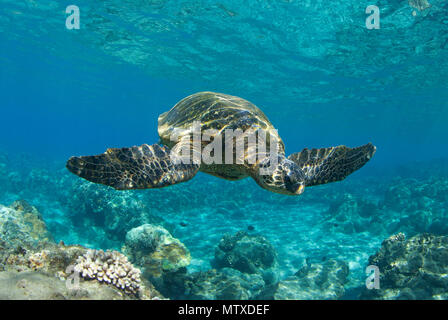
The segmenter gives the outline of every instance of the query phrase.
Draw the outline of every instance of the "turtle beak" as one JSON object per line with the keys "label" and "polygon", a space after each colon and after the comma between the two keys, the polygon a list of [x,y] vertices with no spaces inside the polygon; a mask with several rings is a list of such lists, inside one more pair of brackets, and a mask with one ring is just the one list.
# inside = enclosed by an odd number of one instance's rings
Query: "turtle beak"
{"label": "turtle beak", "polygon": [[300,184],[298,188],[295,193],[295,194],[299,195],[303,193],[305,188],[306,187],[302,184]]}
{"label": "turtle beak", "polygon": [[285,187],[288,191],[289,194],[295,195],[299,195],[303,193],[305,188],[304,182],[303,180],[299,178],[298,180],[297,175],[297,174],[298,173],[294,172],[290,174],[285,176]]}

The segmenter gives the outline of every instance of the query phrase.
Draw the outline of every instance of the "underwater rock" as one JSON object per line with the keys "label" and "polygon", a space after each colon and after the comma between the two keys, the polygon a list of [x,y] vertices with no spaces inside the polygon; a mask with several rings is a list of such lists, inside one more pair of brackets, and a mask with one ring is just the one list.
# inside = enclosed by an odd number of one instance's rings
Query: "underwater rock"
{"label": "underwater rock", "polygon": [[122,251],[131,258],[130,259],[140,266],[144,266],[148,272],[155,276],[158,276],[167,271],[176,271],[189,265],[191,261],[191,257],[189,252],[185,245],[175,238],[164,227],[149,224],[145,224],[129,231],[126,236],[125,244]]}
{"label": "underwater rock", "polygon": [[8,271],[6,272],[0,272],[0,300],[112,300],[135,299],[131,296],[122,293],[107,286],[103,286],[97,282],[83,282],[79,283],[79,288],[75,289],[69,289],[66,284],[66,280],[61,280],[50,275],[42,273],[29,271],[21,272]]}
{"label": "underwater rock", "polygon": [[170,227],[162,218],[152,214],[150,209],[142,199],[131,192],[121,191],[117,191],[110,188],[87,182],[82,181],[77,183],[71,188],[76,190],[71,193],[71,198],[68,204],[72,213],[71,217],[74,224],[80,227],[94,225],[103,228],[110,239],[124,241],[127,232],[131,229],[146,223],[163,225],[168,228]]}
{"label": "underwater rock", "polygon": [[409,4],[412,8],[418,9],[419,11],[423,11],[431,7],[431,4],[426,0],[408,0]]}
{"label": "underwater rock", "polygon": [[52,194],[56,186],[54,185],[55,181],[54,177],[47,169],[41,168],[32,168],[26,175],[23,179],[23,184],[25,184],[28,189],[33,190],[41,192],[39,193]]}
{"label": "underwater rock", "polygon": [[63,243],[57,244],[53,242],[23,243],[18,244],[4,241],[0,241],[0,266],[1,270],[22,272],[23,271],[37,271],[55,276],[63,274],[69,265],[73,264],[77,257],[85,253],[87,249],[81,246],[76,245],[66,246]]}
{"label": "underwater rock", "polygon": [[186,299],[211,300],[241,300],[254,299],[261,292],[264,287],[264,282],[261,276],[256,274],[252,275],[244,274],[234,269],[225,268],[219,271],[212,269],[205,272],[198,272],[188,276],[185,286],[185,295],[181,298]]}
{"label": "underwater rock", "polygon": [[413,201],[413,197],[412,192],[410,188],[410,180],[405,183],[401,183],[398,185],[393,185],[388,188],[385,193],[384,200],[384,204],[389,208],[397,211],[401,211],[409,208]]}
{"label": "underwater rock", "polygon": [[395,182],[390,186],[387,189],[384,196],[384,203],[387,208],[392,209],[398,212],[406,211],[407,212],[417,210],[423,210],[428,209],[438,203],[443,203],[448,201],[448,180],[443,178],[431,178],[426,180],[406,179],[400,180]]}
{"label": "underwater rock", "polygon": [[42,216],[35,207],[29,205],[25,200],[15,201],[11,206],[7,207],[0,205],[0,239],[16,244],[27,243],[36,243],[40,241],[53,241],[53,237],[47,229],[46,225],[42,218]]}
{"label": "underwater rock", "polygon": [[444,203],[448,202],[448,179],[443,179],[438,179],[432,180],[428,183],[427,183],[423,191],[426,196],[432,199],[437,202]]}
{"label": "underwater rock", "polygon": [[267,285],[265,279],[259,274],[251,274],[243,273],[235,269],[231,268],[224,268],[219,270],[219,272],[234,280],[238,281],[241,287],[247,290],[247,294],[249,297],[249,299],[270,299],[275,288],[275,284]]}
{"label": "underwater rock", "polygon": [[[11,273],[1,278],[7,283],[18,277],[13,274],[20,273],[34,273],[38,276],[29,276],[33,279],[43,279],[44,283],[49,283],[45,294],[54,289],[67,299],[100,299],[104,295],[100,292],[114,291],[110,298],[116,297],[136,299],[162,299],[163,297],[153,286],[150,282],[142,279],[138,287],[134,286],[132,291],[124,280],[124,288],[119,281],[109,283],[99,278],[100,272],[104,271],[105,264],[102,258],[107,257],[107,253],[91,255],[93,250],[77,245],[66,246],[62,243],[58,244],[47,242],[42,242],[36,245],[25,244],[21,246],[11,246],[4,241],[0,241],[0,276],[5,272]],[[139,271],[129,263],[123,262],[126,258],[115,250],[111,255],[122,259],[111,259],[110,263],[106,260],[107,265],[105,273],[109,272],[113,275],[118,275],[120,279],[132,278]],[[78,295],[76,291],[60,291],[60,282],[76,276],[77,271],[79,275],[79,284],[82,292],[87,288],[92,288],[91,295]],[[38,298],[40,293],[32,292],[40,287],[29,286],[29,297]],[[98,296],[93,292],[99,288]],[[0,288],[0,294],[7,295]],[[89,281],[98,285],[90,285]]]}
{"label": "underwater rock", "polygon": [[230,268],[235,269],[243,273],[250,274],[260,274],[265,282],[266,286],[274,285],[278,280],[278,270],[277,255],[273,246],[267,239],[262,236],[250,235],[243,231],[239,231],[233,235],[227,234],[223,236],[215,250],[215,256],[211,264],[215,269]]}
{"label": "underwater rock", "polygon": [[378,267],[380,272],[380,289],[373,289],[369,290],[365,288],[361,294],[360,299],[386,299],[390,300],[399,299],[448,299],[448,279],[446,275],[448,272],[448,237],[428,234],[421,234],[414,236],[407,240],[404,234],[400,233],[384,240],[380,249],[377,253],[369,258],[369,265],[374,265]]}
{"label": "underwater rock", "polygon": [[[116,251],[110,251],[106,252],[93,250],[77,245],[66,246],[62,241],[58,245],[52,241],[52,237],[46,228],[45,223],[37,210],[24,201],[16,201],[9,207],[0,206],[0,282],[15,288],[10,292],[0,289],[0,296],[16,299],[24,298],[29,299],[51,298],[78,299],[125,298],[125,294],[131,294],[136,299],[164,298],[148,281],[139,279],[140,271],[131,264],[124,255]],[[83,294],[79,295],[62,287],[63,281],[72,277],[78,277]],[[86,282],[94,282],[105,287],[113,288],[113,291],[85,283]],[[13,287],[19,283],[28,283],[25,292],[22,287]],[[40,284],[35,286],[35,281],[41,281],[46,289],[42,289]],[[83,281],[84,278],[96,281]],[[41,290],[40,294],[37,290]]]}
{"label": "underwater rock", "polygon": [[126,236],[125,244],[122,249],[122,252],[127,255],[132,263],[142,268],[144,274],[162,293],[170,292],[171,290],[168,285],[186,273],[186,267],[191,263],[191,256],[189,251],[184,244],[174,237],[164,227],[149,224],[145,224],[129,231]]}
{"label": "underwater rock", "polygon": [[333,300],[341,298],[345,292],[344,285],[347,281],[349,270],[347,263],[339,260],[330,259],[321,264],[308,264],[301,269],[293,276],[279,282],[277,289],[274,295],[274,299],[279,300],[311,300],[315,299],[320,300]]}
{"label": "underwater rock", "polygon": [[[448,199],[448,180],[442,178],[436,179],[433,178],[425,180],[408,179],[396,182],[386,190],[384,198],[384,210],[388,213],[385,217],[384,221],[390,233],[404,232],[409,235],[414,235],[421,233],[429,232],[442,235],[448,235],[448,228],[444,227],[448,225],[448,213],[447,209]],[[395,219],[395,224],[393,227],[391,220]]]}
{"label": "underwater rock", "polygon": [[428,228],[429,233],[431,233],[437,235],[448,235],[448,211],[447,213],[445,209],[443,216],[434,218]]}
{"label": "underwater rock", "polygon": [[358,233],[368,231],[375,234],[380,233],[384,231],[384,225],[381,218],[381,212],[376,204],[356,197],[350,194],[345,194],[341,200],[333,202],[329,209],[324,215],[323,223],[325,228],[348,234]]}
{"label": "underwater rock", "polygon": [[194,274],[191,280],[186,282],[187,291],[185,292],[190,299],[199,300],[241,300],[250,299],[246,289],[242,288],[238,280],[232,279],[214,269],[205,272],[201,272]]}
{"label": "underwater rock", "polygon": [[[229,235],[224,236],[217,249],[217,257],[214,261],[214,265],[218,266],[219,270],[215,269],[188,274],[186,268],[191,259],[187,249],[178,240],[173,238],[167,231],[158,226],[145,225],[132,230],[128,233],[123,251],[130,256],[132,261],[143,268],[144,273],[162,294],[174,299],[230,299],[234,300],[249,299],[261,299],[272,296],[278,277],[276,255],[272,245],[262,236],[250,236],[243,232],[239,232],[233,236]],[[164,243],[169,245],[169,251],[173,250],[171,246],[177,247],[172,258],[166,262],[166,267],[171,265],[176,267],[162,268],[165,264],[159,259],[168,257],[166,249],[161,249]],[[233,259],[237,262],[235,264],[227,263]]]}

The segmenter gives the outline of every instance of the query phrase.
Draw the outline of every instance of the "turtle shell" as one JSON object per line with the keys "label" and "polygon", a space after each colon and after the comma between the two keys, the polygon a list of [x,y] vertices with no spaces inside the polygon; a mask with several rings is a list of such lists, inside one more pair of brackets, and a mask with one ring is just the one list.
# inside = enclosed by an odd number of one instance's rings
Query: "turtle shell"
{"label": "turtle shell", "polygon": [[280,144],[280,152],[284,152],[284,145],[277,132],[266,116],[260,109],[250,102],[241,98],[224,94],[212,92],[201,92],[189,96],[180,101],[170,110],[160,115],[158,119],[158,132],[163,144],[168,145],[170,147],[177,142],[170,141],[175,129],[177,130],[178,142],[184,134],[189,134],[195,122],[200,124],[202,132],[208,129],[215,129],[219,133],[223,132],[227,129],[235,130],[240,129],[244,132],[249,129],[262,130],[266,131],[266,135],[276,136]]}

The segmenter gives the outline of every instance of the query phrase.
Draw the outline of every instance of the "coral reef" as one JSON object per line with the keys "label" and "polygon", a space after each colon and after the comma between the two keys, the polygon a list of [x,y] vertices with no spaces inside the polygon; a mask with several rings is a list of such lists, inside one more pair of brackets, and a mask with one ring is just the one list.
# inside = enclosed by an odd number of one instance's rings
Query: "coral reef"
{"label": "coral reef", "polygon": [[21,272],[8,271],[4,272],[0,272],[0,300],[114,300],[133,299],[132,296],[122,294],[121,292],[110,287],[102,285],[97,282],[82,282],[78,284],[79,288],[75,289],[68,288],[65,280],[61,280],[50,275],[43,273],[28,271]]}
{"label": "coral reef", "polygon": [[[155,206],[148,207],[147,203],[159,203],[153,199],[148,199],[147,195],[128,192],[121,192],[99,185],[80,180],[59,167],[50,169],[44,167],[34,168],[35,164],[22,159],[14,159],[14,161],[8,161],[0,159],[0,170],[5,170],[4,180],[0,179],[0,184],[4,190],[0,197],[1,202],[22,198],[27,199],[31,203],[38,203],[47,209],[52,208],[52,213],[46,212],[47,217],[53,215],[47,223],[49,230],[58,238],[72,239],[77,243],[83,240],[84,244],[97,243],[102,247],[117,248],[123,241],[128,230],[146,223],[159,224],[170,230],[174,226],[160,217]],[[10,166],[8,162],[12,162],[16,166]]]}
{"label": "coral reef", "polygon": [[42,216],[35,207],[31,206],[24,200],[15,201],[11,206],[7,207],[0,205],[0,232],[2,240],[12,242],[24,242],[35,243],[41,241],[51,241],[53,240],[52,236],[47,229],[45,223],[42,218]]}
{"label": "coral reef", "polygon": [[338,200],[332,201],[328,211],[323,214],[322,222],[328,231],[349,234],[357,234],[363,232],[368,232],[373,235],[385,237],[391,234],[401,232],[410,235],[427,232],[443,235],[448,234],[448,213],[447,209],[448,199],[448,180],[441,178],[431,178],[424,180],[409,178],[408,179],[394,180],[384,186],[382,199],[378,201],[368,200],[363,196],[356,196],[350,193],[345,194]]}
{"label": "coral reef", "polygon": [[369,265],[374,265],[378,267],[380,272],[380,289],[364,289],[361,295],[361,299],[448,299],[448,279],[446,276],[448,272],[448,237],[428,234],[421,234],[414,236],[407,240],[404,234],[400,233],[384,240],[380,249],[377,253],[369,258]]}
{"label": "coral reef", "polygon": [[[123,250],[135,264],[142,267],[144,276],[149,278],[159,291],[166,296],[176,299],[260,299],[272,296],[278,277],[276,255],[272,246],[264,237],[248,235],[244,232],[239,232],[234,235],[225,235],[221,240],[216,251],[216,256],[212,263],[220,270],[214,269],[203,271],[188,273],[186,268],[189,264],[191,259],[187,249],[180,241],[172,237],[168,231],[159,226],[143,225],[128,232]],[[228,262],[235,260],[235,264]]]}
{"label": "coral reef", "polygon": [[384,195],[384,201],[382,210],[388,211],[388,216],[384,222],[389,225],[389,234],[400,232],[411,235],[428,232],[436,234],[444,235],[448,234],[448,213],[447,209],[448,199],[448,180],[444,179],[434,179],[432,178],[425,181],[414,179],[404,179],[400,181],[396,181],[388,187]]}
{"label": "coral reef", "polygon": [[126,256],[116,251],[89,250],[83,255],[78,257],[75,264],[74,269],[77,272],[85,279],[96,279],[97,281],[112,284],[128,293],[137,293],[140,287],[140,270],[135,268],[128,260]]}
{"label": "coral reef", "polygon": [[349,270],[347,263],[338,260],[330,259],[321,264],[314,263],[307,265],[302,268],[293,276],[279,282],[278,287],[274,295],[274,299],[279,300],[311,300],[315,299],[319,300],[340,299],[345,293],[344,285],[347,281]]}
{"label": "coral reef", "polygon": [[131,230],[127,233],[125,243],[122,249],[123,253],[129,257],[131,262],[143,269],[143,275],[151,281],[159,291],[168,296],[178,295],[179,287],[184,288],[183,282],[187,272],[186,267],[190,264],[191,260],[190,252],[185,245],[175,238],[164,227],[149,224],[145,224]]}
{"label": "coral reef", "polygon": [[383,232],[384,225],[382,222],[382,214],[378,207],[375,203],[356,197],[351,194],[346,194],[337,201],[333,201],[330,207],[326,213],[324,213],[323,223],[327,229],[350,234],[368,231],[374,234],[377,234]]}
{"label": "coral reef", "polygon": [[[0,297],[7,299],[42,299],[46,298],[57,299],[144,299],[164,298],[146,279],[140,279],[140,270],[134,267],[123,254],[115,251],[102,251],[93,250],[77,245],[66,246],[62,241],[58,245],[52,241],[52,236],[47,230],[45,223],[34,207],[29,206],[26,202],[20,201],[13,204],[11,208],[0,206],[0,281],[2,285],[0,289]],[[65,284],[79,274],[77,287],[71,288]],[[82,281],[84,278],[97,281]]]}
{"label": "coral reef", "polygon": [[[239,282],[241,286],[247,291],[246,296],[253,298],[260,298],[270,293],[274,288],[278,281],[279,275],[277,255],[273,246],[265,237],[257,235],[250,235],[243,231],[240,231],[232,235],[228,234],[223,236],[215,250],[215,254],[214,258],[211,262],[212,266],[220,272],[217,275],[227,277],[233,281]],[[247,285],[249,281],[254,281],[256,289],[249,289]],[[204,283],[203,278],[199,277],[199,280]]]}
{"label": "coral reef", "polygon": [[426,0],[408,0],[409,4],[412,8],[418,9],[419,11],[423,11],[431,7],[431,4]]}
{"label": "coral reef", "polygon": [[[1,203],[8,204],[17,199],[27,199],[28,203],[20,200],[7,207],[0,205],[0,274],[7,278],[19,273],[63,280],[62,285],[71,274],[67,269],[88,253],[89,248],[122,250],[134,267],[141,270],[139,291],[135,294],[105,281],[80,277],[80,288],[92,288],[91,294],[85,296],[58,290],[65,299],[94,298],[96,288],[103,288],[125,299],[143,299],[150,296],[189,299],[310,299],[340,299],[345,287],[345,296],[357,297],[365,284],[364,268],[369,257],[376,252],[382,240],[400,231],[410,237],[425,232],[448,237],[448,170],[446,165],[411,166],[393,172],[389,180],[382,177],[353,177],[349,183],[329,184],[311,189],[300,197],[286,197],[265,192],[252,186],[250,181],[229,182],[205,176],[185,184],[164,189],[154,189],[149,192],[127,191],[121,192],[77,179],[66,173],[61,164],[42,164],[26,158],[10,160],[0,154],[0,169]],[[385,293],[370,291],[363,292],[363,297],[375,299],[417,297],[444,298],[444,289],[440,288],[427,295],[418,292],[417,285],[411,288],[402,283]],[[335,279],[333,288],[329,284],[335,273],[330,266],[324,267],[330,258],[347,261],[350,269],[347,284]],[[432,241],[417,250],[434,251]],[[52,235],[58,240],[63,239],[68,245],[54,243]],[[304,275],[289,276],[299,268]],[[423,280],[417,277],[415,281],[428,281],[429,276],[425,275]],[[236,232],[250,227],[249,232]],[[436,286],[429,281],[426,286]]]}
{"label": "coral reef", "polygon": [[250,275],[244,274],[234,269],[224,268],[219,271],[212,269],[205,272],[198,272],[188,276],[185,282],[185,295],[178,297],[183,299],[216,300],[237,300],[256,299],[263,290],[265,285],[264,281],[260,275]]}
{"label": "coral reef", "polygon": [[[72,277],[79,275],[81,290],[88,288],[98,288],[98,286],[86,284],[92,282],[113,289],[120,298],[127,299],[129,295],[133,299],[159,299],[164,298],[153,286],[148,280],[139,278],[140,271],[130,264],[124,256],[118,252],[105,252],[93,250],[80,246],[67,246],[62,243],[57,244],[44,242],[31,246],[24,244],[12,247],[4,242],[0,242],[0,273],[8,271],[10,276],[16,278],[15,273],[27,273],[34,272],[42,277],[49,277],[55,281],[54,288],[59,290],[60,285],[56,282],[60,280],[66,281]],[[71,293],[65,297],[75,299],[80,297]],[[96,299],[93,290],[91,295],[81,297]],[[104,273],[105,263],[109,264]]]}
{"label": "coral reef", "polygon": [[165,272],[174,272],[189,265],[191,261],[191,257],[189,251],[179,240],[175,238],[164,227],[149,224],[145,224],[129,231],[126,236],[126,240],[122,250],[130,258],[132,262],[139,266],[144,267],[146,273],[154,277],[159,277]]}
{"label": "coral reef", "polygon": [[79,224],[92,224],[100,227],[104,229],[107,236],[114,240],[123,241],[127,232],[133,228],[146,223],[157,224],[161,224],[168,228],[171,228],[163,219],[158,216],[153,214],[146,204],[147,202],[143,199],[130,192],[121,192],[102,186],[83,181],[79,181],[74,183],[71,189],[77,189],[72,194],[70,200],[67,204],[72,214],[73,222]]}
{"label": "coral reef", "polygon": [[215,256],[212,265],[217,269],[226,268],[232,268],[244,273],[251,274],[260,274],[267,283],[271,284],[277,281],[276,269],[278,266],[276,253],[274,247],[262,236],[250,235],[243,231],[239,231],[233,235],[227,234],[221,239],[215,251]]}

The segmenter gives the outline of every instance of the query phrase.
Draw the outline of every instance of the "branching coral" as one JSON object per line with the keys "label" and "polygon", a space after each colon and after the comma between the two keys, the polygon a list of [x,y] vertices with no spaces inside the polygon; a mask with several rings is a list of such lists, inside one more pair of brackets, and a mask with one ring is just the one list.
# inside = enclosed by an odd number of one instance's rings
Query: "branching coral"
{"label": "branching coral", "polygon": [[140,270],[134,267],[123,254],[116,251],[88,250],[87,253],[79,257],[76,262],[75,269],[84,279],[95,279],[100,282],[111,284],[128,293],[136,294],[140,287]]}

